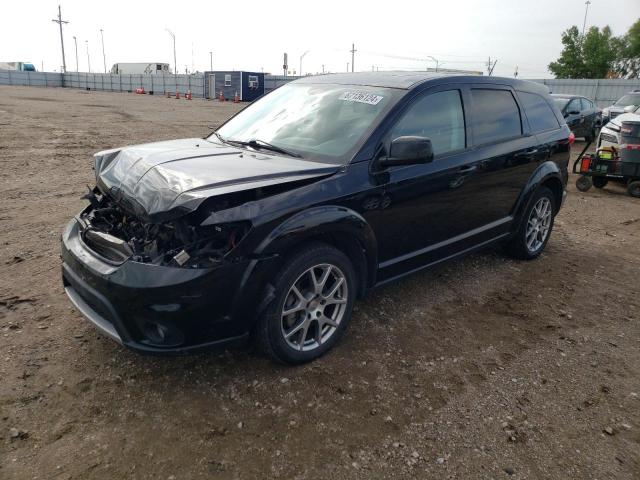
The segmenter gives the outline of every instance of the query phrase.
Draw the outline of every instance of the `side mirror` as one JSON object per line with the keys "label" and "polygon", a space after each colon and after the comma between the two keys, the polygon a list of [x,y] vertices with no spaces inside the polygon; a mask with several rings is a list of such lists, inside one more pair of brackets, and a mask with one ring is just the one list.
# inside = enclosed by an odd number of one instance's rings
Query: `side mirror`
{"label": "side mirror", "polygon": [[413,136],[402,136],[395,139],[391,142],[389,157],[379,159],[379,165],[383,167],[397,166],[419,164],[427,163],[433,161],[433,152],[431,140],[427,137]]}
{"label": "side mirror", "polygon": [[624,108],[624,112],[627,113],[632,113],[636,110],[637,106],[635,105],[629,105]]}

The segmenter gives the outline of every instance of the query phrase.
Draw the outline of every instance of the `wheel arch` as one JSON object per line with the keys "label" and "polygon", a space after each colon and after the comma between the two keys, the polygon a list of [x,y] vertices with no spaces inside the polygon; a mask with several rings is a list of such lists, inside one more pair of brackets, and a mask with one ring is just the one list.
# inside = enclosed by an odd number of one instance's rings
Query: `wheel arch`
{"label": "wheel arch", "polygon": [[377,262],[377,242],[372,228],[360,214],[350,209],[340,206],[327,205],[313,208],[300,212],[288,218],[272,230],[259,245],[255,253],[259,255],[281,255],[292,252],[313,241],[319,241],[333,246],[347,255],[352,262],[358,276],[358,296],[362,297],[375,282]]}
{"label": "wheel arch", "polygon": [[539,166],[530,177],[517,202],[514,211],[514,231],[518,229],[524,212],[531,197],[537,189],[543,186],[549,188],[554,195],[556,214],[562,204],[565,186],[562,173],[556,162],[548,161]]}

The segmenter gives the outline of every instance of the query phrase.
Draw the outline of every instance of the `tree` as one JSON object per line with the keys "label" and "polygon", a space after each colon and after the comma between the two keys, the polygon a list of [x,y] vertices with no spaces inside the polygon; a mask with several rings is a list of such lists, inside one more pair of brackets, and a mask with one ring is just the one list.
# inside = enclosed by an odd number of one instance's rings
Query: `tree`
{"label": "tree", "polygon": [[615,39],[614,44],[617,58],[614,65],[614,70],[617,75],[623,78],[640,78],[640,19],[632,25],[627,33],[623,36]]}
{"label": "tree", "polygon": [[548,69],[558,78],[605,78],[613,68],[617,55],[617,46],[610,28],[606,26],[601,30],[597,27],[591,27],[583,36],[575,25],[562,33],[562,42],[564,47],[558,60],[549,64]]}

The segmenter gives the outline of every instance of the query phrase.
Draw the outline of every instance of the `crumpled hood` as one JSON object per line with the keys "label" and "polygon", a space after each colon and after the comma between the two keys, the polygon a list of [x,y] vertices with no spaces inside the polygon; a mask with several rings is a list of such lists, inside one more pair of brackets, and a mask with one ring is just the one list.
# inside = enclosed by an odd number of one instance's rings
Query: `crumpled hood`
{"label": "crumpled hood", "polygon": [[122,206],[151,221],[167,220],[195,210],[204,200],[213,196],[329,175],[338,171],[338,166],[283,156],[265,154],[218,144],[197,138],[151,143],[100,152],[94,155],[97,185],[103,193],[107,193]]}

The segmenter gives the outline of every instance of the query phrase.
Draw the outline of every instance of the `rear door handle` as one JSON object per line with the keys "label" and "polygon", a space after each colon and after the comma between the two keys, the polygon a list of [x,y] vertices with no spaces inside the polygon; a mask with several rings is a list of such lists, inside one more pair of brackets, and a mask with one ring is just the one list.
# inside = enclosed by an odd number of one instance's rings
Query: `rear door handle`
{"label": "rear door handle", "polygon": [[470,173],[476,170],[478,166],[474,165],[467,165],[459,168],[458,171],[460,173]]}

